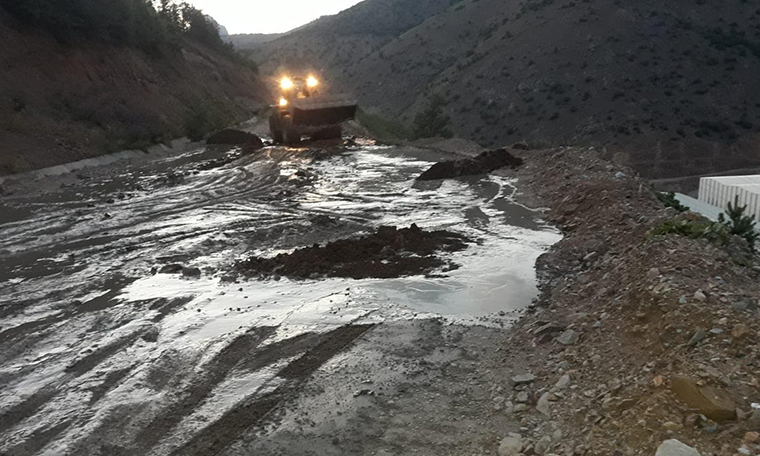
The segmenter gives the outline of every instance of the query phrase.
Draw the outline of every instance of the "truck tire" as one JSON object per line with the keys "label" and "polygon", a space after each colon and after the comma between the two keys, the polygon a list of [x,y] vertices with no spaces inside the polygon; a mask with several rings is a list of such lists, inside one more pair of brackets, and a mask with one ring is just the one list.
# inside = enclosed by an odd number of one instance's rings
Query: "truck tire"
{"label": "truck tire", "polygon": [[285,129],[284,136],[284,140],[285,144],[290,145],[296,145],[300,144],[301,140],[301,136],[299,130],[293,127],[289,127]]}
{"label": "truck tire", "polygon": [[279,120],[276,114],[273,114],[269,120],[270,134],[274,143],[279,144],[283,143],[284,138],[283,137],[283,133],[280,124]]}
{"label": "truck tire", "polygon": [[336,125],[324,129],[317,132],[311,136],[311,140],[327,140],[338,139],[342,138],[342,129],[341,125]]}

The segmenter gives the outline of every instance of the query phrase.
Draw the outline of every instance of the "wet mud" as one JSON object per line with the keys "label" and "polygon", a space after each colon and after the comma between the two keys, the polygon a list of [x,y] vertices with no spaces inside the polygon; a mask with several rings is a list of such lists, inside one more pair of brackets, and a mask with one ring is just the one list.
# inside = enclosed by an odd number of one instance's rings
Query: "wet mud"
{"label": "wet mud", "polygon": [[368,278],[386,278],[425,274],[429,273],[436,269],[443,268],[450,271],[459,266],[441,258],[435,254],[465,250],[468,239],[458,234],[445,230],[426,231],[419,228],[415,223],[408,228],[397,229],[396,227],[382,226],[373,234],[352,239],[344,239],[331,242],[323,246],[317,244],[286,254],[280,254],[272,258],[261,258],[253,257],[237,263],[236,269],[249,274],[254,273],[285,276],[301,279],[325,277],[339,277],[359,279]]}
{"label": "wet mud", "polygon": [[[251,154],[238,147],[208,146],[171,156],[123,162],[40,179],[6,179],[0,206],[0,256],[0,455],[77,455],[336,454],[367,454],[381,450],[383,440],[372,440],[384,427],[402,432],[404,427],[372,414],[403,407],[408,418],[426,422],[412,411],[437,409],[440,416],[453,421],[440,399],[423,408],[425,384],[443,391],[475,374],[473,370],[451,371],[450,363],[467,361],[537,295],[534,260],[560,237],[539,215],[514,201],[515,181],[495,175],[416,183],[415,178],[442,156],[411,148],[380,147],[357,142],[354,146],[324,145],[295,149],[268,147]],[[230,274],[236,264],[248,258],[291,258],[306,247],[323,263],[326,277],[310,278],[315,266],[294,268],[293,279],[279,269],[287,260],[267,268],[269,280]],[[355,257],[358,252],[379,262],[409,258],[426,259],[425,267],[392,272],[350,276],[355,264],[335,260],[349,256],[325,254],[329,245]],[[177,263],[193,274],[159,274],[160,268]],[[392,392],[398,405],[387,408],[376,402]],[[407,441],[409,449],[424,447]]]}

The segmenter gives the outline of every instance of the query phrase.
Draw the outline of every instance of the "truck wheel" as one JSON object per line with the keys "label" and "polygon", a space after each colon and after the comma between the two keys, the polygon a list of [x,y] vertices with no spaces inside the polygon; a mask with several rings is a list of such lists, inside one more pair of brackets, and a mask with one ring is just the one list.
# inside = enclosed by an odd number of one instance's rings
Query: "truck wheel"
{"label": "truck wheel", "polygon": [[311,136],[311,140],[325,140],[338,139],[342,137],[342,129],[341,125],[338,125],[326,128],[317,132]]}
{"label": "truck wheel", "polygon": [[283,143],[283,133],[280,127],[279,122],[275,114],[273,114],[269,120],[270,134],[275,144]]}
{"label": "truck wheel", "polygon": [[284,135],[284,142],[288,145],[296,145],[300,144],[301,136],[299,132],[296,128],[290,127],[285,130]]}

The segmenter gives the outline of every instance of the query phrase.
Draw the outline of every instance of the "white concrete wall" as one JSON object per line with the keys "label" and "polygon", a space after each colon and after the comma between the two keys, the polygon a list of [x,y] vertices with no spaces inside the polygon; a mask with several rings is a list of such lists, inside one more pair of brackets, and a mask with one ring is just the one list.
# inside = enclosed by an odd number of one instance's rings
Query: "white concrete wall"
{"label": "white concrete wall", "polygon": [[698,199],[710,205],[725,209],[729,203],[733,203],[736,197],[739,196],[739,204],[747,206],[747,215],[756,215],[756,218],[760,218],[760,175],[753,175],[751,176],[739,176],[711,177],[701,178],[698,195]]}

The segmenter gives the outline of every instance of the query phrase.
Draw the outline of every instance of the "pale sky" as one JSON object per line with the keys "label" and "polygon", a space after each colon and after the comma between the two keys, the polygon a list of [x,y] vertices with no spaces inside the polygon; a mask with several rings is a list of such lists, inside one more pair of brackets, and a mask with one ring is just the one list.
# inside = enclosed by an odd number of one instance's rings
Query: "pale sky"
{"label": "pale sky", "polygon": [[334,14],[350,7],[362,0],[188,0],[192,4],[214,18],[228,29],[230,34],[243,33],[274,33],[287,31],[305,24],[321,16]]}

